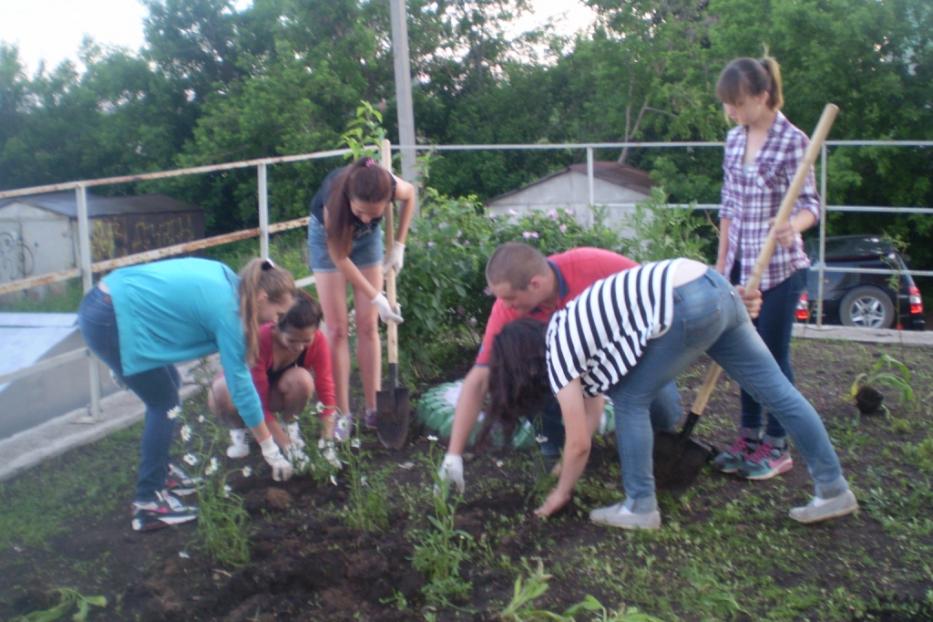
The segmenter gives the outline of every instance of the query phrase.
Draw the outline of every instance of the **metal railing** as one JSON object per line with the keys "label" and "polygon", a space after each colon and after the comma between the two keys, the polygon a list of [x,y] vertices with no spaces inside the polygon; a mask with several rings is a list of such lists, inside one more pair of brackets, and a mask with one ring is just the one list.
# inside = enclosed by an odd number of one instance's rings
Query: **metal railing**
{"label": "metal railing", "polygon": [[[309,217],[269,224],[267,170],[269,166],[339,157],[349,153],[348,148],[287,156],[264,158],[131,175],[69,182],[4,191],[0,191],[0,199],[4,199],[72,189],[76,195],[79,244],[79,265],[74,268],[0,284],[0,295],[80,277],[85,292],[93,286],[93,274],[251,238],[259,237],[260,256],[268,256],[270,234],[306,226]],[[87,198],[87,188],[243,169],[256,167],[258,227],[92,263]],[[831,212],[864,212],[933,215],[933,207],[906,207],[826,205],[827,187],[827,148],[875,146],[930,148],[933,141],[847,140],[828,140],[822,147],[819,168],[822,219],[819,228],[819,283],[817,321],[822,324],[822,291],[825,272],[855,272],[897,274],[896,270],[825,268],[826,213]],[[411,149],[422,152],[532,150],[579,150],[586,153],[589,206],[596,206],[595,195],[594,155],[596,149],[612,149],[723,148],[724,142],[629,142],[529,144],[429,145],[395,145],[394,150]],[[0,385],[76,360],[91,357],[90,351],[84,347],[0,376]],[[90,364],[90,403],[88,420],[96,421],[100,414],[100,381],[97,365]],[[719,204],[673,205],[669,207],[693,207],[709,210],[719,210]],[[933,270],[909,270],[913,276],[933,276]],[[302,287],[312,284],[314,279],[310,276],[295,282]],[[634,205],[629,203],[600,203],[608,207],[626,207]]]}

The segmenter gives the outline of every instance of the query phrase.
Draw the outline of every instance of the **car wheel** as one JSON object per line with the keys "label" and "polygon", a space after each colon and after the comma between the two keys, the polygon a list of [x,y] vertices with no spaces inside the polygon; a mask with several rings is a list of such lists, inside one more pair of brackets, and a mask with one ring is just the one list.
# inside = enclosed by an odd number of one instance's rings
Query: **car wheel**
{"label": "car wheel", "polygon": [[876,328],[890,328],[894,323],[895,316],[894,305],[889,296],[881,289],[869,286],[861,286],[850,291],[842,300],[839,313],[842,325]]}

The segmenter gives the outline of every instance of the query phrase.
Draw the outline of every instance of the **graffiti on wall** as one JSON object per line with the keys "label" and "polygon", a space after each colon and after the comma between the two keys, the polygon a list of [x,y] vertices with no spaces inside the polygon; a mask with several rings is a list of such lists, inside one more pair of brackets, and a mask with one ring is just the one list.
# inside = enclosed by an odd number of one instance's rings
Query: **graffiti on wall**
{"label": "graffiti on wall", "polygon": [[196,239],[203,236],[203,218],[202,214],[184,213],[177,214],[134,216],[120,216],[103,219],[99,218],[93,221],[91,244],[93,257],[97,259],[108,259],[164,247]]}
{"label": "graffiti on wall", "polygon": [[34,270],[34,259],[31,249],[13,232],[3,230],[0,234],[0,282],[10,281],[20,279],[31,275]]}

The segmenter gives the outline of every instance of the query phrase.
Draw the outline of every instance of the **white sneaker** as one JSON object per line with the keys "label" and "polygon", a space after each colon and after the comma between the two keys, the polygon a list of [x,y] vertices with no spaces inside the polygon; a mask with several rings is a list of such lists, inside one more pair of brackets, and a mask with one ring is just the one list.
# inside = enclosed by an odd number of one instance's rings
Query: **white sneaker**
{"label": "white sneaker", "polygon": [[614,505],[593,510],[590,514],[590,520],[595,523],[625,529],[633,529],[655,530],[660,528],[661,522],[659,510],[646,513],[633,513],[624,506],[624,501]]}
{"label": "white sneaker", "polygon": [[298,422],[295,421],[290,423],[286,424],[286,431],[292,446],[296,447],[297,449],[302,450],[305,448],[306,444],[302,437]]}
{"label": "white sneaker", "polygon": [[791,509],[789,514],[792,519],[802,523],[813,523],[847,515],[859,510],[858,502],[851,490],[830,498],[824,498],[814,496],[807,505]]}
{"label": "white sneaker", "polygon": [[233,429],[229,431],[231,442],[226,451],[226,455],[232,459],[239,459],[247,457],[250,453],[249,444],[249,433],[247,429],[244,428],[240,429]]}

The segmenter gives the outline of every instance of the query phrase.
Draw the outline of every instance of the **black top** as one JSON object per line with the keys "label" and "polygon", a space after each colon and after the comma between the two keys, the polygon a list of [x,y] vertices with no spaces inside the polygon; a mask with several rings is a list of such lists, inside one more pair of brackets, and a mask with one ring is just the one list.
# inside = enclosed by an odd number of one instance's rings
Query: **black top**
{"label": "black top", "polygon": [[[326,176],[319,189],[312,198],[310,205],[310,215],[315,218],[323,225],[324,223],[324,209],[326,202],[330,195],[333,184],[339,174],[341,174],[348,166],[344,166],[333,170]],[[351,214],[354,231],[353,237],[358,238],[374,231],[381,225],[382,217],[373,218],[369,223],[365,223],[358,218],[355,214]],[[396,178],[392,174],[392,198],[394,199],[396,187]]]}
{"label": "black top", "polygon": [[308,349],[306,346],[301,352],[292,362],[285,365],[278,369],[274,369],[270,366],[267,370],[267,375],[269,387],[273,387],[287,370],[301,365],[307,355]]}

